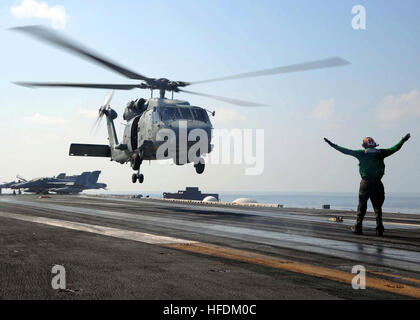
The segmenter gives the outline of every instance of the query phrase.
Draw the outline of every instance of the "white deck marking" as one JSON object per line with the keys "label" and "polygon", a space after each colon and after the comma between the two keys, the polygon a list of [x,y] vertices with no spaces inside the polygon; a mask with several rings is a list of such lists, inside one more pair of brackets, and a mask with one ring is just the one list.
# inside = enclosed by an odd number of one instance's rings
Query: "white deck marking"
{"label": "white deck marking", "polygon": [[163,236],[159,236],[151,234],[127,230],[120,229],[88,224],[48,218],[43,217],[29,216],[4,212],[0,212],[0,217],[13,219],[41,224],[75,230],[103,235],[123,239],[136,241],[149,244],[192,244],[198,242],[182,239]]}

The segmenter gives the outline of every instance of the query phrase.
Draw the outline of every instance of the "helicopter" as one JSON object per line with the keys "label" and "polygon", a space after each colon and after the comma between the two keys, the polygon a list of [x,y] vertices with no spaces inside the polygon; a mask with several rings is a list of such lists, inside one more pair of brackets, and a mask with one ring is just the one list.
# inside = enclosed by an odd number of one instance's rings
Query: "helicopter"
{"label": "helicopter", "polygon": [[[183,93],[206,97],[231,104],[246,107],[258,107],[262,104],[191,91],[183,88],[193,85],[213,82],[304,71],[350,65],[348,61],[339,57],[335,57],[303,63],[228,76],[193,82],[175,81],[164,78],[151,78],[131,70],[56,32],[51,29],[41,26],[23,26],[10,29],[20,32],[98,64],[130,79],[141,81],[137,83],[125,84],[38,82],[14,82],[15,84],[32,88],[39,87],[90,88],[95,89],[124,90],[141,89],[150,90],[152,96],[148,99],[141,98],[128,102],[122,118],[126,121],[122,142],[118,139],[115,128],[114,121],[118,116],[117,112],[110,106],[114,90],[107,96],[104,103],[100,108],[96,124],[105,116],[109,143],[105,145],[81,144],[71,144],[69,154],[71,156],[105,157],[122,164],[130,163],[133,170],[138,171],[130,177],[133,183],[144,183],[144,175],[139,171],[144,160],[158,160],[172,158],[177,165],[182,165],[193,162],[197,174],[202,174],[205,169],[204,155],[210,153],[213,147],[211,143],[213,127],[209,115],[214,117],[216,113],[199,106],[192,105],[187,101],[174,99],[174,93]],[[190,141],[189,134],[194,132],[198,129],[205,133]],[[159,134],[166,129],[174,132],[172,136],[167,135],[163,137]],[[153,98],[154,90],[159,90],[159,97]],[[164,153],[161,147],[171,143],[173,146],[167,146]],[[168,91],[172,94],[171,99],[165,97]],[[172,151],[170,156],[168,150]]]}

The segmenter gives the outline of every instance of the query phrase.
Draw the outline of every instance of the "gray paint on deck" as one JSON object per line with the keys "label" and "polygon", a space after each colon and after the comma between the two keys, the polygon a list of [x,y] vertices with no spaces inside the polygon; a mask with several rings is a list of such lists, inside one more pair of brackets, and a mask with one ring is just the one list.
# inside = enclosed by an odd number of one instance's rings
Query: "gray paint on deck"
{"label": "gray paint on deck", "polygon": [[[380,245],[376,246],[337,240],[325,239],[311,236],[294,234],[285,232],[278,232],[245,227],[232,226],[215,223],[200,222],[141,214],[134,214],[115,211],[102,210],[71,206],[60,205],[43,202],[27,201],[17,201],[11,198],[0,199],[18,205],[54,210],[66,213],[75,213],[117,220],[122,220],[187,231],[200,234],[204,234],[234,239],[292,249],[359,261],[407,270],[411,271],[420,272],[420,253],[407,250],[394,249]],[[296,215],[288,215],[286,218],[283,214],[275,216],[279,219],[293,219]],[[245,210],[237,210],[242,213]],[[299,216],[299,220],[305,217]]]}

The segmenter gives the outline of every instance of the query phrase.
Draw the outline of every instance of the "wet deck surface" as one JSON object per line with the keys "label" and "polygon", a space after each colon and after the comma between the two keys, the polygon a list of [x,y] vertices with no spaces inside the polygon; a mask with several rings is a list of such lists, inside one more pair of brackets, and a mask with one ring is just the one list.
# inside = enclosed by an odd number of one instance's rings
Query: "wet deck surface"
{"label": "wet deck surface", "polygon": [[[22,196],[0,196],[0,298],[47,299],[322,299],[359,299],[420,298],[420,215],[385,214],[386,237],[378,239],[375,235],[373,214],[368,214],[364,236],[353,235],[348,229],[354,222],[354,213],[316,210],[243,208],[172,203],[152,200],[134,200],[77,196],[72,197],[56,196],[46,199],[26,195]],[[56,264],[66,267],[68,291],[56,291],[51,288],[51,267]],[[367,290],[354,290],[351,285],[351,268],[356,265],[364,265],[368,271]],[[328,221],[332,216],[344,216],[344,223]]]}

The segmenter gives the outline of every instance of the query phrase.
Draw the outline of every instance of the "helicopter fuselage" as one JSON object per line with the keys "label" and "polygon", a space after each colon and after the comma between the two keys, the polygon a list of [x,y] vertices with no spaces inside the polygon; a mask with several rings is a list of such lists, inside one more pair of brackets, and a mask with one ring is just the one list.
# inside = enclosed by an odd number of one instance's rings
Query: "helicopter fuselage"
{"label": "helicopter fuselage", "polygon": [[[124,113],[124,118],[127,122],[121,142],[117,138],[114,122],[118,115],[113,109],[108,109],[106,113],[111,155],[111,160],[121,163],[131,162],[133,168],[137,167],[136,161],[149,160],[159,160],[168,159],[168,151],[159,153],[159,148],[165,144],[174,152],[172,157],[176,164],[181,165],[192,162],[211,151],[212,124],[205,109],[196,106],[192,106],[186,101],[157,98],[147,100],[141,99],[129,103]],[[193,158],[188,156],[189,150],[202,139],[204,134],[206,142],[206,147],[198,149]],[[197,140],[197,133],[201,134]]]}

